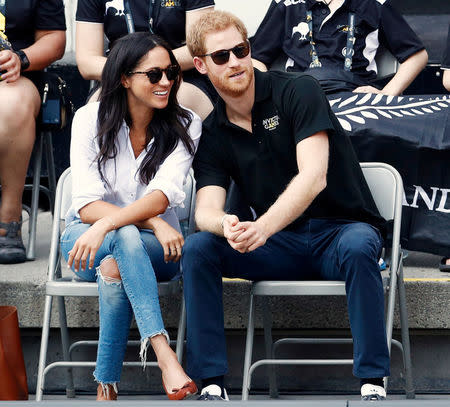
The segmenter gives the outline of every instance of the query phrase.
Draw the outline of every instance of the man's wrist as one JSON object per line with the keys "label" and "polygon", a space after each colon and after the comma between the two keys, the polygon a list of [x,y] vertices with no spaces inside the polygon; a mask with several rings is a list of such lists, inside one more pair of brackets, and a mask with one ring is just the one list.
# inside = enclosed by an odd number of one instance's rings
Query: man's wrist
{"label": "man's wrist", "polygon": [[226,217],[230,215],[226,213],[222,216],[222,217],[220,221],[220,225],[222,230],[224,229],[224,222]]}
{"label": "man's wrist", "polygon": [[259,218],[254,222],[257,224],[262,228],[267,239],[272,236],[274,232],[272,231],[269,225],[265,220],[264,218]]}
{"label": "man's wrist", "polygon": [[16,50],[18,51],[14,51],[14,52],[19,58],[21,64],[21,68],[20,71],[22,72],[29,68],[30,64],[30,62],[27,56],[23,50]]}

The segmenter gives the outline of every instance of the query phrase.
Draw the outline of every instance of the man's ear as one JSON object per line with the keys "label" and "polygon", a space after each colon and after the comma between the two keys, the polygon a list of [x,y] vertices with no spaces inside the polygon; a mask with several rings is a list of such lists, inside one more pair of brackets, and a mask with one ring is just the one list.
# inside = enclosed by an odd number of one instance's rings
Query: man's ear
{"label": "man's ear", "polygon": [[194,57],[193,62],[194,65],[197,70],[202,74],[207,74],[207,70],[205,62],[199,57]]}

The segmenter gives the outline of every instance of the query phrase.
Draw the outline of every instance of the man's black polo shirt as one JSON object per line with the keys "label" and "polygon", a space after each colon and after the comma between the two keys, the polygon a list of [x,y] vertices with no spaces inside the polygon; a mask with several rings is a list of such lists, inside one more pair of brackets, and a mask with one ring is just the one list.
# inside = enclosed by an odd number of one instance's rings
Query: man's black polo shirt
{"label": "man's black polo shirt", "polygon": [[255,101],[252,111],[252,133],[233,124],[227,119],[224,101],[220,99],[214,110],[204,122],[202,136],[194,162],[194,170],[198,189],[210,185],[214,185],[228,188],[230,176],[240,188],[247,202],[260,217],[271,206],[298,172],[296,157],[296,144],[318,132],[324,130],[328,132],[330,149],[327,179],[327,187],[316,198],[300,218],[289,226],[295,226],[309,218],[326,218],[364,221],[380,228],[384,223],[377,210],[350,142],[330,108],[329,104],[317,81],[308,75],[271,71],[264,73],[255,69]]}

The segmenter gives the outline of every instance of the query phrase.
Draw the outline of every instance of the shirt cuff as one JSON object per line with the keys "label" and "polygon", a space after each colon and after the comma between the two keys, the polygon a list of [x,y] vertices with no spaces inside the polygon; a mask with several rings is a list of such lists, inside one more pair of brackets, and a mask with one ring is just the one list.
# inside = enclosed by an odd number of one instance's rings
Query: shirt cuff
{"label": "shirt cuff", "polygon": [[184,200],[186,195],[183,190],[179,188],[176,184],[169,180],[166,180],[162,178],[154,178],[150,183],[147,188],[145,192],[146,195],[156,190],[162,191],[166,196],[169,202],[169,207],[184,207]]}

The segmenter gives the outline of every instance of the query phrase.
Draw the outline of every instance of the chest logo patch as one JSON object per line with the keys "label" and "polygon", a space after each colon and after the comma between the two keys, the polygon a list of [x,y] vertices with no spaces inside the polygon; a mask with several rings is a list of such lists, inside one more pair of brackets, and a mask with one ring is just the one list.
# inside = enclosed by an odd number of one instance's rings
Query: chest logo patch
{"label": "chest logo patch", "polygon": [[309,32],[309,27],[307,23],[305,22],[300,22],[298,25],[293,27],[292,32],[292,38],[296,32],[300,34],[299,41],[305,40],[308,38],[306,37]]}
{"label": "chest logo patch", "polygon": [[265,129],[270,131],[274,130],[278,127],[279,123],[279,116],[277,115],[273,116],[273,117],[266,119],[263,120],[263,125]]}
{"label": "chest logo patch", "polygon": [[114,9],[116,10],[115,15],[121,16],[124,15],[124,1],[122,0],[114,0],[106,2],[105,7],[105,15],[107,14],[109,9]]}
{"label": "chest logo patch", "polygon": [[306,0],[275,0],[277,4],[283,1],[283,4],[287,7],[289,6],[303,3],[304,5],[305,1]]}
{"label": "chest logo patch", "polygon": [[181,1],[179,0],[161,0],[161,7],[167,8],[180,7],[181,5]]}

